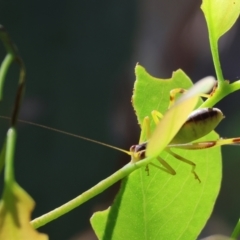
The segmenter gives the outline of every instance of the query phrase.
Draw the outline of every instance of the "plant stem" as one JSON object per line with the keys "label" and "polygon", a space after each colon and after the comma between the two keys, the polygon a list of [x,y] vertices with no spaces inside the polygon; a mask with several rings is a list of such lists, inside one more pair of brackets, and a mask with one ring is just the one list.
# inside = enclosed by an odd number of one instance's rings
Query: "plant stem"
{"label": "plant stem", "polygon": [[4,84],[6,76],[7,73],[10,66],[14,59],[14,56],[11,54],[7,54],[2,63],[0,69],[0,102],[3,98],[3,92]]}
{"label": "plant stem", "polygon": [[240,90],[240,80],[238,80],[231,84],[230,85],[228,81],[223,81],[222,84],[218,85],[217,89],[216,90],[212,96],[205,101],[203,103],[200,107],[201,108],[212,107],[222,99],[228,95],[238,90]]}
{"label": "plant stem", "polygon": [[[13,127],[12,127],[8,130],[6,144],[5,164],[4,180],[5,184],[10,185],[14,182],[14,157],[16,141],[16,129]],[[4,146],[5,148],[5,143]]]}
{"label": "plant stem", "polygon": [[224,79],[221,68],[219,57],[219,53],[218,48],[217,41],[213,41],[216,39],[211,36],[211,32],[209,32],[209,38],[211,51],[213,59],[213,61],[217,77],[219,84],[220,86],[221,84],[224,80]]}
{"label": "plant stem", "polygon": [[31,221],[32,226],[36,229],[63,215],[77,207],[92,198],[99,194],[105,190],[118,181],[122,179],[131,173],[139,168],[144,166],[151,162],[154,158],[150,157],[136,163],[129,163],[119,170],[107,178],[101,181],[93,187],[83,193],[77,197],[57,208]]}
{"label": "plant stem", "polygon": [[240,234],[240,219],[239,219],[231,235],[231,239],[237,239]]}
{"label": "plant stem", "polygon": [[10,37],[3,26],[1,24],[0,27],[0,38],[2,41],[4,45],[7,52],[7,55],[4,60],[1,66],[0,71],[0,100],[2,99],[4,83],[7,71],[8,71],[10,65],[14,60],[19,65],[20,69],[20,73],[19,78],[18,87],[15,100],[14,109],[12,115],[11,122],[11,126],[15,126],[20,108],[21,102],[24,94],[25,86],[25,74],[26,76],[25,66],[21,58],[18,53],[17,49],[11,40]]}

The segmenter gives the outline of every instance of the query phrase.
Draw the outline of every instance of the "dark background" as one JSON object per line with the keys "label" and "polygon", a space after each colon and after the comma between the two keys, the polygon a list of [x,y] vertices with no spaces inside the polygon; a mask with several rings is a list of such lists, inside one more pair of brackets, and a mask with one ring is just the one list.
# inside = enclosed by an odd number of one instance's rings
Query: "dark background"
{"label": "dark background", "polygon": [[[200,8],[200,1],[183,0],[180,5],[178,0],[104,1],[83,0],[79,1],[32,1],[0,0],[0,23],[4,25],[17,45],[27,69],[27,89],[20,116],[23,119],[82,135],[126,149],[138,140],[139,129],[130,102],[134,79],[134,68],[137,62],[144,66],[153,76],[164,78],[169,78],[174,70],[181,68],[195,81],[207,75],[215,75],[210,53],[205,21]],[[33,213],[33,219],[63,204],[91,187],[129,161],[129,157],[110,149],[53,132],[19,123],[19,132],[16,156],[16,178],[19,183],[36,201],[37,205]],[[239,207],[240,167],[240,147],[224,146],[223,151],[223,180],[221,192],[213,214],[202,234],[204,236],[216,233],[230,234],[240,215]],[[90,226],[89,219],[94,211],[107,208],[111,202],[118,188],[117,184],[107,191],[71,212],[39,229],[49,235],[51,240],[80,239],[95,239]],[[240,29],[239,22],[220,42],[220,54],[224,77],[232,81],[240,78]],[[240,136],[240,94],[238,92],[226,98],[218,105],[227,117],[217,129],[221,136],[226,137]],[[18,66],[12,66],[8,75],[1,113],[10,116],[12,108],[12,100],[15,93],[18,76]],[[2,143],[8,123],[1,119],[1,141]],[[0,53],[3,59],[5,52],[2,46]]]}

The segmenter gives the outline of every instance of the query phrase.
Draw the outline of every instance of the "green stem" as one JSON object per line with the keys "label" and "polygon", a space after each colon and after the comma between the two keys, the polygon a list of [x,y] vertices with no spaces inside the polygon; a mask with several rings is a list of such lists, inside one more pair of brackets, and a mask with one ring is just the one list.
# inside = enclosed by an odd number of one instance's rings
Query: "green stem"
{"label": "green stem", "polygon": [[240,80],[236,80],[238,81],[233,82],[230,86],[231,93],[236,92],[234,91],[240,90]]}
{"label": "green stem", "polygon": [[11,184],[13,183],[15,178],[14,177],[14,158],[16,139],[16,129],[14,128],[10,128],[8,131],[7,135],[6,146],[5,163],[5,171],[4,180],[5,184]]}
{"label": "green stem", "polygon": [[1,151],[0,154],[0,174],[2,171],[5,163],[6,149],[6,140],[5,140]]}
{"label": "green stem", "polygon": [[210,46],[211,51],[214,65],[217,77],[219,84],[221,84],[224,80],[224,79],[221,68],[219,57],[219,53],[218,48],[217,41],[214,40],[216,39],[211,36],[211,32],[209,32],[209,36]]}
{"label": "green stem", "polygon": [[20,108],[21,102],[24,94],[25,84],[25,77],[26,73],[24,64],[20,56],[19,55],[17,50],[15,46],[11,40],[10,37],[3,26],[1,24],[0,27],[0,38],[2,41],[4,45],[7,52],[7,55],[4,60],[1,66],[0,71],[0,100],[2,99],[3,95],[3,91],[4,83],[7,71],[8,71],[10,65],[14,60],[19,65],[20,69],[19,81],[15,101],[13,113],[12,112],[11,126],[15,126]]}
{"label": "green stem", "polygon": [[18,87],[15,99],[14,109],[12,114],[11,123],[11,127],[8,131],[6,141],[1,152],[1,159],[0,165],[2,170],[4,163],[6,164],[4,178],[5,186],[14,182],[14,158],[16,139],[16,130],[15,126],[20,108],[22,98],[24,93],[25,83],[25,67],[23,62],[18,54],[18,52],[15,46],[11,40],[10,37],[2,25],[0,25],[0,38],[7,52],[7,54],[1,65],[0,70],[0,101],[3,97],[3,92],[5,79],[10,66],[13,61],[16,61],[20,67],[20,73]]}
{"label": "green stem", "polygon": [[231,239],[237,239],[240,234],[240,219],[239,219],[231,235]]}
{"label": "green stem", "polygon": [[20,68],[20,74],[18,87],[15,100],[14,108],[11,120],[11,127],[8,131],[6,141],[1,152],[1,170],[3,167],[4,163],[6,164],[4,178],[5,186],[13,183],[15,179],[14,174],[14,158],[16,139],[16,130],[15,125],[17,121],[18,113],[20,109],[21,101],[24,92],[25,80],[25,68],[23,62],[18,54],[17,50],[15,46],[11,40],[10,37],[2,25],[0,25],[0,37],[7,52],[7,54],[1,65],[0,70],[0,101],[3,97],[3,91],[5,79],[10,66],[13,61],[15,61],[19,64]]}
{"label": "green stem", "polygon": [[14,59],[14,56],[13,55],[8,53],[2,63],[0,69],[0,102],[3,98],[3,92],[4,84],[6,76],[7,73],[10,66]]}
{"label": "green stem", "polygon": [[153,160],[154,159],[150,157],[136,163],[130,163],[126,165],[122,168],[107,178],[101,181],[93,187],[83,193],[77,197],[57,208],[31,221],[32,226],[36,229],[63,215],[84,203],[85,202],[99,194],[105,190],[118,181],[122,179],[134,171],[141,167],[145,166]]}
{"label": "green stem", "polygon": [[214,19],[210,16],[205,15],[208,31],[210,47],[212,55],[214,65],[218,81],[219,85],[220,84],[225,81],[224,80],[221,68],[219,57],[218,46],[218,42],[217,38],[214,33],[215,33],[214,29],[214,25],[213,23]]}
{"label": "green stem", "polygon": [[218,86],[212,97],[209,98],[205,101],[203,103],[200,108],[212,107],[221,100],[228,95],[238,90],[240,90],[240,80],[238,80],[231,84],[230,85],[228,81],[223,81],[222,84],[218,85]]}

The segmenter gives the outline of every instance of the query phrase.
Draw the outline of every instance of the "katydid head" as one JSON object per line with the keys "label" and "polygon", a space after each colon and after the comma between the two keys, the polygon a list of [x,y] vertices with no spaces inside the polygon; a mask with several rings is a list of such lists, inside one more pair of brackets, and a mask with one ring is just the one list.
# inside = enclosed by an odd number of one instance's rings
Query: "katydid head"
{"label": "katydid head", "polygon": [[145,143],[135,144],[137,145],[132,145],[130,148],[131,157],[131,161],[132,163],[136,162],[145,158],[145,154],[146,150],[147,142],[143,142]]}

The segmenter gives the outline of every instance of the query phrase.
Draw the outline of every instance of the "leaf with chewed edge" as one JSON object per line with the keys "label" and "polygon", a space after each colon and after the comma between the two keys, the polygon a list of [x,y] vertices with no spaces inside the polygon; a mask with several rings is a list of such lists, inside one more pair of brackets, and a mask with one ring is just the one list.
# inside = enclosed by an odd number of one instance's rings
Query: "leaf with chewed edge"
{"label": "leaf with chewed edge", "polygon": [[[95,213],[91,219],[91,223],[98,238],[106,240],[111,239],[117,240],[128,239],[140,239],[144,240],[153,239],[196,239],[209,217],[212,211],[220,188],[221,176],[221,157],[220,148],[217,147],[212,149],[197,150],[191,151],[178,149],[173,151],[197,164],[196,171],[201,179],[202,183],[197,182],[191,173],[191,167],[183,162],[177,160],[165,152],[161,152],[161,157],[167,161],[175,170],[177,174],[173,176],[149,165],[150,176],[148,176],[144,168],[135,171],[122,181],[121,188],[112,206],[108,209],[104,211]],[[172,78],[168,79],[160,79],[153,77],[141,66],[137,64],[136,69],[136,81],[134,87],[133,103],[139,123],[141,124],[145,116],[150,116],[152,110],[157,110],[164,114],[168,107],[170,90],[177,88],[189,89],[192,84],[190,80],[183,71],[179,70],[173,73]],[[213,140],[218,138],[216,133],[212,132],[200,140]],[[151,122],[151,130],[156,127]],[[154,160],[155,165],[160,163],[156,160]]]}

